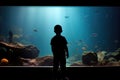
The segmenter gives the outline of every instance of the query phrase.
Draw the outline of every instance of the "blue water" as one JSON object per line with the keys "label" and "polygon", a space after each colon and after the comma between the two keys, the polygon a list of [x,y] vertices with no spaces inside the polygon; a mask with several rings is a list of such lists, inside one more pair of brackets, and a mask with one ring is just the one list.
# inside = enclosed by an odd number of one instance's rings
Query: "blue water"
{"label": "blue water", "polygon": [[63,34],[66,38],[68,42],[68,47],[70,56],[74,55],[75,54],[82,54],[84,49],[85,50],[92,51],[96,51],[96,52],[101,50],[108,51],[108,52],[113,51],[119,48],[120,46],[120,40],[119,36],[120,32],[119,33],[120,22],[119,24],[120,18],[120,7],[110,7],[104,6],[106,7],[96,6],[48,6],[0,6],[0,38],[5,38],[6,41],[8,37],[8,30],[12,30],[14,34],[14,40],[15,42],[19,42],[24,44],[27,45],[31,44],[36,46],[40,51],[39,57],[40,56],[52,55],[52,53],[50,43],[51,38],[55,35],[54,30],[53,30],[55,25],[59,23],[62,27],[63,29],[62,36]]}

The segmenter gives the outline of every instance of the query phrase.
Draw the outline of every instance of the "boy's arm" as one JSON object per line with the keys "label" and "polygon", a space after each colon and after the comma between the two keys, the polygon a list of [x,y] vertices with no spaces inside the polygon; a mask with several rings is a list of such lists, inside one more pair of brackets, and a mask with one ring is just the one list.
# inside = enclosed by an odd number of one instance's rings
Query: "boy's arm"
{"label": "boy's arm", "polygon": [[65,46],[66,56],[68,59],[69,55],[69,54],[67,45]]}

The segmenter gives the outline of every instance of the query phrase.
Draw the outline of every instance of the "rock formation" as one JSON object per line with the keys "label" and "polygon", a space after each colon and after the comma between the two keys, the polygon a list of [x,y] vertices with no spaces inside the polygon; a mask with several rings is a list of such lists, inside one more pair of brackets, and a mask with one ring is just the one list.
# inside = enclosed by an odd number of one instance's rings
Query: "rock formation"
{"label": "rock formation", "polygon": [[38,57],[39,56],[39,52],[41,52],[37,49],[38,48],[32,45],[26,45],[28,46],[18,43],[12,43],[0,42],[0,53],[1,51],[0,55],[0,59],[5,58],[7,58],[10,63],[8,63],[14,66],[15,65],[20,65],[20,58],[28,58],[32,59]]}

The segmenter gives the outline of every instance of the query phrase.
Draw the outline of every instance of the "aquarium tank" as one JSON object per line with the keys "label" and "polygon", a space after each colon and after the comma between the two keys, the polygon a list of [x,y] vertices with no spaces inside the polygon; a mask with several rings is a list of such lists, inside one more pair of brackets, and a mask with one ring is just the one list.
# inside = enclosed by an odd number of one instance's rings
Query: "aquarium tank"
{"label": "aquarium tank", "polygon": [[[13,64],[9,64],[9,62],[13,62],[17,59],[20,66],[51,66],[52,64],[52,58],[53,54],[51,48],[50,42],[52,37],[55,35],[54,30],[54,26],[58,24],[62,26],[62,31],[61,35],[65,36],[66,40],[67,40],[68,44],[67,44],[69,52],[69,58],[66,59],[66,65],[69,66],[110,66],[114,65],[115,66],[119,66],[120,60],[120,40],[119,36],[120,32],[119,33],[120,27],[120,7],[104,6],[0,6],[0,53],[1,65],[8,65],[12,66],[17,65],[18,67],[18,64]],[[20,48],[28,50],[29,55],[27,55],[26,56],[27,52],[16,50],[14,50]],[[15,55],[13,54],[18,54],[16,59]],[[10,57],[11,54],[15,56]],[[33,55],[35,51],[36,55]],[[30,48],[32,52],[30,52]],[[19,57],[18,55],[19,52]],[[22,55],[23,57],[20,56]],[[33,57],[30,56],[35,56]],[[15,58],[13,59],[10,58]]]}

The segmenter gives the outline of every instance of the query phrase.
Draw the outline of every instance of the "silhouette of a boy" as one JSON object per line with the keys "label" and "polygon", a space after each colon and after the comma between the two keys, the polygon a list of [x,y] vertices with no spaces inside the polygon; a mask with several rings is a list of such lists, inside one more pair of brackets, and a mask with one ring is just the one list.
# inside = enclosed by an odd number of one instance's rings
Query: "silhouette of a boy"
{"label": "silhouette of a boy", "polygon": [[[56,34],[51,40],[51,44],[50,42],[53,54],[53,69],[54,77],[58,78],[58,74],[59,70],[61,74],[61,78],[65,79],[63,78],[65,78],[66,68],[66,58],[70,57],[69,56],[68,52],[67,41],[65,37],[61,35],[62,31],[62,29],[61,25],[56,25],[55,24],[54,31]],[[59,68],[60,66],[60,70]]]}

